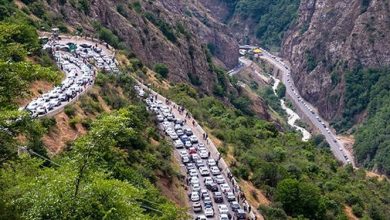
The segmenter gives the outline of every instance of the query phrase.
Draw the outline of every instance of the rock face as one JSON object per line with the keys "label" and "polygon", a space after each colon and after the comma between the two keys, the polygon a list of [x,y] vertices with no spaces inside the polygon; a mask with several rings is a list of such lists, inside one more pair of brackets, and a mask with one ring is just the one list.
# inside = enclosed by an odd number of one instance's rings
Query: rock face
{"label": "rock face", "polygon": [[[66,23],[74,27],[82,27],[86,33],[94,34],[93,24],[97,22],[109,29],[118,36],[135,55],[145,64],[152,68],[156,63],[165,63],[170,70],[169,78],[170,82],[179,82],[190,81],[190,75],[199,77],[202,83],[199,87],[207,93],[211,93],[213,86],[217,81],[217,77],[210,69],[205,52],[208,44],[215,46],[214,58],[218,59],[217,63],[228,69],[235,67],[238,63],[238,44],[223,24],[213,18],[208,11],[202,4],[195,1],[167,0],[145,1],[126,1],[98,0],[88,1],[87,7],[80,8],[80,6],[69,1],[53,0],[48,6],[64,19]],[[169,40],[166,33],[174,35]]]}
{"label": "rock face", "polygon": [[344,78],[345,73],[356,68],[376,68],[390,65],[390,1],[376,0],[302,0],[299,11],[299,17],[297,23],[289,32],[284,40],[282,55],[291,62],[294,81],[303,97],[318,107],[321,115],[328,120],[337,118],[341,115],[344,105],[344,89],[345,85]]}

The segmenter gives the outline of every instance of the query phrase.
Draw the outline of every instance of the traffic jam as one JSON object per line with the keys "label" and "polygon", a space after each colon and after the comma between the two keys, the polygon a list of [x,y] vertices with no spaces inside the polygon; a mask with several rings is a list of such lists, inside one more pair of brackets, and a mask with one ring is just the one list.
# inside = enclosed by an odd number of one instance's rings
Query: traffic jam
{"label": "traffic jam", "polygon": [[97,44],[87,43],[78,44],[71,42],[58,43],[54,41],[50,41],[44,45],[44,49],[51,51],[57,65],[65,74],[65,78],[62,83],[54,88],[49,92],[44,94],[32,101],[26,106],[23,109],[29,112],[32,117],[41,117],[62,108],[66,105],[74,100],[85,91],[93,84],[98,69],[108,72],[119,72],[114,58],[105,53]]}
{"label": "traffic jam", "polygon": [[[188,187],[188,197],[191,205],[191,209],[190,213],[198,220],[213,219],[227,220],[234,219],[247,219],[248,203],[244,202],[244,211],[238,200],[240,191],[237,188],[238,184],[231,182],[233,177],[229,172],[228,179],[223,173],[219,166],[220,155],[212,155],[208,149],[208,140],[203,133],[201,137],[197,137],[194,131],[188,125],[188,123],[197,123],[191,117],[183,108],[172,103],[168,100],[163,98],[159,99],[157,94],[150,94],[145,100],[148,110],[155,115],[160,129],[172,142],[181,161],[183,170],[186,174],[185,181]],[[139,86],[134,87],[140,97],[146,97],[146,92]],[[174,109],[177,113],[175,117]],[[219,157],[214,159],[213,156]]]}

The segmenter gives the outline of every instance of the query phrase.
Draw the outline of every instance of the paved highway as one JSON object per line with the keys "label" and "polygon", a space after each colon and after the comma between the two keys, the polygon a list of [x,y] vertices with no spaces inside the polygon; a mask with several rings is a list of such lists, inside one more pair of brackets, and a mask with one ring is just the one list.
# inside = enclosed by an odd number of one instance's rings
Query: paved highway
{"label": "paved highway", "polygon": [[[234,192],[235,200],[239,202],[241,210],[245,209],[246,213],[247,219],[258,219],[263,219],[259,212],[252,207],[250,212],[248,208],[244,208],[251,205],[244,199],[240,198],[241,192],[236,180],[231,174],[228,167],[223,158],[220,158],[220,154],[210,138],[204,139],[202,135],[206,133],[198,123],[191,117],[191,113],[185,110],[181,112],[178,109],[178,105],[173,102],[168,100],[164,97],[137,81],[139,86],[137,89],[139,94],[144,94],[144,91],[149,92],[153,98],[148,98],[147,101],[149,108],[154,109],[154,106],[162,106],[158,109],[168,109],[175,119],[185,121],[183,128],[188,128],[192,131],[194,136],[198,139],[199,143],[202,143],[210,154],[208,158],[213,159],[217,162],[218,167],[219,167],[223,178],[228,187],[227,191]],[[211,199],[214,212],[214,217],[211,219],[225,219],[224,216],[219,213],[218,205],[222,204],[227,205],[230,219],[238,219],[230,204],[227,200],[227,196],[223,193],[222,193],[223,201],[222,203],[218,203],[214,202],[214,195],[209,189],[208,191],[204,181],[206,177],[211,177],[214,179],[217,175],[212,174],[205,176],[200,175],[200,169],[195,168],[199,178],[200,188],[202,190],[206,190],[209,194]],[[175,156],[177,160],[181,162],[181,166],[182,172],[186,175],[186,179],[191,176],[187,174],[188,168],[187,163],[183,163],[181,154],[191,154],[191,149],[181,148],[175,151]],[[205,212],[205,208],[203,199],[199,199],[202,206],[202,211],[198,212],[194,212],[192,208],[189,212],[195,219],[203,219]],[[160,127],[163,127],[163,122],[168,122],[167,117],[161,118]],[[188,195],[194,190],[190,183],[188,183]],[[207,159],[204,159],[205,167],[211,171],[210,166],[207,165]],[[157,114],[157,118],[162,114],[160,110],[154,110]],[[222,192],[221,184],[217,184],[219,192]],[[198,148],[200,144],[194,144],[194,148]],[[189,197],[190,205],[194,204]],[[187,112],[189,116],[187,118],[186,114]],[[198,151],[193,154],[198,154]],[[166,130],[166,128],[161,130]]]}
{"label": "paved highway", "polygon": [[315,109],[311,104],[307,102],[301,97],[296,88],[290,74],[291,73],[290,69],[286,63],[282,59],[277,57],[262,49],[263,52],[260,58],[266,61],[272,63],[276,67],[281,70],[282,74],[282,81],[286,86],[286,92],[292,100],[296,108],[300,110],[300,113],[304,114],[305,118],[310,120],[311,123],[325,136],[326,140],[330,146],[332,152],[337,159],[345,164],[353,163],[351,164],[355,167],[353,158],[351,154],[345,148],[342,143],[338,141],[336,136],[330,128],[328,123],[324,119],[320,117]]}

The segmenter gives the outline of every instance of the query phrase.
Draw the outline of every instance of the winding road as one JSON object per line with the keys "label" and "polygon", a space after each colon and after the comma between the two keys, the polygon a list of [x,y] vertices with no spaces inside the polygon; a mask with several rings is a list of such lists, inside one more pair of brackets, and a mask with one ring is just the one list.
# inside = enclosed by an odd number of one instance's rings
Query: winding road
{"label": "winding road", "polygon": [[302,98],[301,97],[296,88],[293,80],[290,75],[291,73],[290,69],[287,64],[282,61],[282,59],[277,57],[262,49],[263,53],[259,58],[266,61],[270,63],[276,67],[281,70],[282,76],[282,81],[286,86],[286,93],[297,109],[299,109],[301,114],[304,114],[304,118],[310,121],[310,122],[325,138],[329,145],[332,152],[336,158],[344,164],[352,164],[355,168],[353,157],[350,153],[344,146],[337,138],[332,129],[330,129],[329,124],[321,117],[313,106]]}

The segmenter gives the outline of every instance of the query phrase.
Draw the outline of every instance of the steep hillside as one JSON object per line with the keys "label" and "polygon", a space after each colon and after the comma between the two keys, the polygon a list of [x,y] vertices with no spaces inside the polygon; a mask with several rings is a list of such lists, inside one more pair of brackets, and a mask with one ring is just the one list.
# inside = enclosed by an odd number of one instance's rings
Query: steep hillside
{"label": "steep hillside", "polygon": [[389,89],[386,84],[389,72],[387,68],[390,63],[390,6],[388,1],[367,0],[343,1],[327,0],[325,1],[302,1],[299,11],[299,18],[297,24],[289,33],[283,44],[283,55],[291,61],[294,80],[303,97],[316,105],[323,117],[332,121],[335,128],[339,131],[347,131],[356,124],[364,122],[363,127],[357,130],[357,140],[355,146],[355,153],[359,163],[363,164],[382,172],[390,173],[390,162],[387,158],[389,149],[385,143],[388,136],[386,126],[377,123],[381,121],[387,121],[388,112],[386,108],[389,98]]}
{"label": "steep hillside", "polygon": [[295,81],[303,97],[315,104],[320,110],[321,115],[328,119],[333,119],[342,115],[344,104],[345,74],[355,69],[383,67],[390,64],[389,50],[390,46],[389,38],[390,34],[390,5],[384,1],[371,0],[357,1],[345,1],[328,0],[324,1],[301,1],[298,24],[291,30],[283,45],[283,55],[289,59],[292,65]]}
{"label": "steep hillside", "polygon": [[59,20],[62,25],[67,25],[87,35],[98,37],[119,48],[125,48],[132,52],[131,56],[135,56],[151,68],[160,63],[167,65],[169,71],[168,78],[173,82],[192,82],[211,94],[213,86],[217,81],[217,77],[214,73],[207,60],[206,48],[213,47],[213,55],[218,64],[227,69],[233,68],[238,62],[238,44],[229,34],[225,26],[213,18],[203,6],[189,1],[168,0],[160,1],[112,1],[108,0],[96,1],[63,1],[55,0],[48,4],[44,1],[34,1],[46,10],[43,14],[36,14],[42,19],[54,17],[53,21]]}
{"label": "steep hillside", "polygon": [[260,43],[263,47],[278,50],[282,41],[284,34],[295,20],[297,13],[300,0],[219,0],[200,0],[203,4],[209,8],[219,20],[227,24],[230,28],[236,39],[242,44],[256,44]]}

